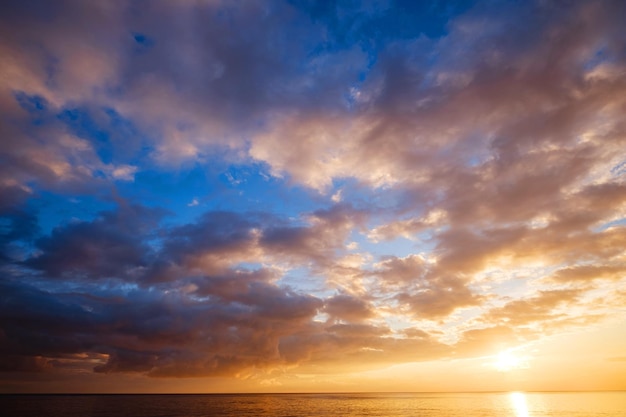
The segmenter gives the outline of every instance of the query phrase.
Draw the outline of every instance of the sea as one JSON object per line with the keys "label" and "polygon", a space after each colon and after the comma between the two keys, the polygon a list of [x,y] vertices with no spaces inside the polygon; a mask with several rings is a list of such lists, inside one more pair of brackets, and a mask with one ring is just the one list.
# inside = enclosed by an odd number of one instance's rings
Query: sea
{"label": "sea", "polygon": [[317,416],[329,417],[368,416],[398,417],[403,416],[438,417],[626,417],[626,392],[561,392],[539,393],[510,392],[506,393],[386,393],[302,394],[199,394],[187,395],[177,394],[155,395],[120,394],[96,395],[0,395],[0,415],[7,417],[149,417],[269,416],[284,417]]}

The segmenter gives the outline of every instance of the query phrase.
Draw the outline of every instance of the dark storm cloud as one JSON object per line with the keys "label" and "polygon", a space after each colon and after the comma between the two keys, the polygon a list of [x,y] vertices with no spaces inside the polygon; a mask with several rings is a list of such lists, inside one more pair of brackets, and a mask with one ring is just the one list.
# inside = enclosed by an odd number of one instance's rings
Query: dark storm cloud
{"label": "dark storm cloud", "polygon": [[[322,300],[252,278],[245,286],[230,293],[211,290],[166,293],[136,289],[127,290],[87,287],[92,293],[58,293],[46,292],[18,283],[3,283],[0,311],[3,332],[1,348],[4,357],[21,357],[11,366],[2,367],[6,371],[15,371],[18,363],[21,370],[30,369],[29,364],[40,364],[32,369],[53,371],[64,366],[70,355],[85,352],[100,353],[95,372],[140,372],[155,376],[233,375],[255,368],[273,368],[306,361],[332,362],[337,359],[330,351],[355,364],[365,359],[391,363],[398,355],[419,358],[444,349],[434,341],[419,339],[414,344],[388,337],[390,329],[361,324],[313,325],[311,319],[323,306]],[[425,351],[415,352],[410,349],[424,346]]]}
{"label": "dark storm cloud", "polygon": [[133,278],[133,269],[146,267],[151,255],[151,248],[144,242],[151,237],[148,232],[157,225],[162,214],[157,210],[152,210],[137,206],[126,205],[114,212],[102,212],[98,218],[90,222],[77,221],[55,228],[50,235],[39,238],[35,243],[38,253],[24,263],[28,266],[40,270],[52,277],[80,278],[84,276],[94,279],[117,278]]}
{"label": "dark storm cloud", "polygon": [[241,294],[234,300],[219,301],[137,290],[127,291],[90,289],[103,293],[96,295],[81,293],[50,293],[27,287],[23,284],[5,284],[2,297],[2,350],[4,355],[15,355],[54,358],[63,363],[64,355],[91,351],[108,355],[107,363],[96,366],[97,372],[147,372],[176,375],[179,369],[185,375],[214,374],[240,370],[247,367],[281,362],[273,350],[280,334],[293,331],[314,314],[321,302],[309,296],[295,294],[268,284],[252,284],[249,292]]}
{"label": "dark storm cloud", "polygon": [[[99,213],[93,221],[74,220],[53,229],[49,235],[41,236],[34,241],[34,252],[22,265],[42,272],[47,277],[62,277],[70,279],[95,279],[116,278],[147,285],[201,276],[214,276],[215,283],[228,280],[228,275],[222,278],[222,273],[229,273],[241,262],[285,262],[293,264],[308,263],[322,268],[343,250],[345,242],[352,227],[363,222],[366,214],[349,206],[340,205],[306,214],[301,220],[284,220],[271,214],[258,212],[242,213],[223,211],[207,212],[195,222],[179,226],[163,227],[159,222],[168,214],[162,210],[133,205],[120,201],[118,209]],[[21,239],[33,239],[37,230],[36,218],[22,211],[6,215],[3,241],[5,245]],[[272,272],[248,275],[255,280],[267,281],[274,277]],[[240,272],[242,279],[248,273]]]}
{"label": "dark storm cloud", "polygon": [[288,221],[267,213],[254,212],[242,213],[217,211],[205,213],[197,222],[172,228],[163,236],[163,246],[147,276],[148,281],[165,281],[178,278],[180,273],[219,275],[225,269],[242,262],[263,262],[286,263],[292,265],[310,265],[317,269],[327,267],[343,248],[352,228],[363,223],[367,213],[346,205],[337,205],[327,209],[305,214],[300,221]]}
{"label": "dark storm cloud", "polygon": [[[346,227],[364,216],[361,212],[342,206],[311,213],[308,226],[295,226],[263,213],[208,212],[195,223],[164,229],[155,234],[152,228],[161,214],[149,209],[121,204],[117,210],[103,213],[91,222],[70,223],[37,240],[38,253],[24,264],[43,273],[40,279],[64,277],[66,281],[55,290],[46,291],[18,280],[3,283],[1,319],[3,334],[1,348],[6,357],[20,356],[13,364],[24,363],[23,369],[58,371],[69,364],[68,356],[88,352],[99,355],[93,363],[95,372],[140,372],[155,376],[234,375],[254,369],[274,368],[302,362],[333,361],[324,349],[339,349],[341,360],[356,363],[363,360],[387,363],[400,354],[411,358],[410,345],[390,337],[390,329],[364,324],[365,320],[374,316],[373,306],[355,296],[340,294],[324,300],[275,284],[281,273],[271,269],[236,269],[237,259],[277,256],[273,249],[279,246],[278,256],[310,260],[314,263],[332,256],[328,251],[342,246],[332,242],[345,234]],[[445,347],[430,339],[424,346],[429,353],[413,353],[417,359]],[[311,320],[322,311],[341,323],[325,325]],[[97,286],[98,282],[114,278],[126,280],[127,286]],[[154,280],[151,274],[168,264],[166,280]],[[157,249],[142,243],[158,236]],[[15,372],[15,366],[4,369]]]}
{"label": "dark storm cloud", "polygon": [[0,220],[3,224],[0,227],[0,263],[21,257],[17,252],[21,252],[19,244],[31,241],[37,234],[39,230],[38,218],[32,213],[22,210],[12,209],[14,210],[4,210],[0,209]]}
{"label": "dark storm cloud", "polygon": [[[312,318],[324,309],[324,300],[274,284],[281,274],[271,269],[234,269],[240,259],[277,256],[271,249],[280,247],[279,255],[316,262],[329,256],[329,250],[342,246],[331,241],[345,234],[345,225],[364,214],[344,206],[311,213],[308,226],[290,226],[269,215],[258,213],[243,215],[232,212],[209,212],[195,223],[164,229],[157,233],[153,229],[162,214],[155,210],[121,204],[117,210],[102,213],[92,222],[71,222],[36,240],[37,254],[23,264],[43,273],[39,279],[66,279],[56,290],[45,291],[18,281],[4,283],[2,300],[3,351],[7,355],[44,358],[49,369],[63,367],[64,355],[92,352],[107,356],[106,362],[95,367],[96,372],[145,372],[155,376],[179,376],[235,374],[247,369],[280,366],[309,356],[292,353],[288,345],[278,347],[283,337],[295,334],[334,339],[340,344],[343,337],[354,338],[354,332],[346,332],[337,327],[310,326]],[[357,298],[339,295],[329,300],[325,308],[329,314],[340,319],[361,321],[372,315],[366,304]],[[124,279],[130,286],[120,288],[96,285],[111,279]],[[143,243],[159,237],[159,250]],[[154,273],[166,271],[168,279],[154,280]],[[263,237],[270,235],[269,244]],[[296,350],[310,348],[301,345]]]}

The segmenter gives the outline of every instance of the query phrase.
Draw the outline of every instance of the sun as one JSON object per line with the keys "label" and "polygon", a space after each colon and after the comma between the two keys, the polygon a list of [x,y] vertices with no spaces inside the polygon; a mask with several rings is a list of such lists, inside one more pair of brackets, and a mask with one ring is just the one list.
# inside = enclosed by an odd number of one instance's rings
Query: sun
{"label": "sun", "polygon": [[509,371],[516,369],[525,368],[525,363],[524,359],[516,355],[509,350],[500,352],[496,357],[496,360],[494,364],[496,368],[500,371],[504,372]]}

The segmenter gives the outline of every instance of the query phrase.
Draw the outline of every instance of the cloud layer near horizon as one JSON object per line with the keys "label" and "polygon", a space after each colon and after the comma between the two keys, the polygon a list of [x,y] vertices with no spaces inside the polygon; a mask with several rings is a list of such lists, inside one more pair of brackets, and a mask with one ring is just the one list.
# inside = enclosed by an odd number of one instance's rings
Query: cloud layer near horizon
{"label": "cloud layer near horizon", "polygon": [[623,319],[626,234],[626,51],[625,6],[621,1],[554,2],[443,2],[431,7],[392,2],[147,2],[14,2],[0,5],[0,216],[0,369],[11,372],[129,372],[157,376],[242,376],[351,371],[402,362],[478,356],[609,318]]}

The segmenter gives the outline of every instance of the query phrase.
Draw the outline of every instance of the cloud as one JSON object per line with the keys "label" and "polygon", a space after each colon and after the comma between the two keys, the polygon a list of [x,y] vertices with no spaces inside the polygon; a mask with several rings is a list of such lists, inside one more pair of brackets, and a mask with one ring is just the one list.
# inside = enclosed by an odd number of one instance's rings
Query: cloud
{"label": "cloud", "polygon": [[[353,365],[368,357],[378,362],[392,362],[397,354],[417,359],[444,348],[421,332],[415,340],[388,338],[389,329],[364,324],[324,326],[310,320],[323,305],[321,300],[264,282],[264,275],[248,275],[242,286],[233,286],[239,277],[221,281],[219,289],[212,285],[217,281],[210,277],[202,278],[208,283],[204,288],[187,293],[176,291],[166,293],[144,290],[98,289],[92,286],[84,288],[86,292],[56,293],[44,292],[23,284],[4,282],[1,309],[3,320],[3,355],[25,354],[23,363],[42,363],[48,371],[63,366],[67,356],[87,351],[100,354],[95,363],[95,372],[141,372],[156,377],[173,376],[232,375],[256,368],[280,367],[301,362],[350,361]],[[427,351],[410,352],[414,347],[425,347]],[[329,305],[337,304],[336,296]],[[18,304],[26,308],[15,309]],[[29,354],[38,356],[31,360]]]}
{"label": "cloud", "polygon": [[460,339],[456,346],[456,351],[458,355],[467,356],[483,355],[488,352],[500,351],[504,349],[518,345],[526,339],[521,335],[517,334],[513,327],[506,326],[493,326],[476,329],[466,330],[460,334]]}
{"label": "cloud", "polygon": [[[395,8],[395,3],[346,5],[302,2],[77,2],[13,2],[0,5],[1,40],[0,89],[0,370],[51,373],[87,366],[100,373],[138,373],[156,377],[241,376],[273,370],[315,372],[330,364],[335,372],[408,361],[479,355],[492,345],[511,347],[570,326],[586,326],[608,315],[606,309],[619,304],[624,276],[626,238],[625,109],[626,101],[624,6],[620,1],[584,1],[564,8],[548,2],[476,2],[468,6]],[[192,169],[202,173],[205,181],[185,195],[163,188],[159,176],[185,177]],[[211,165],[254,166],[245,182],[230,173],[212,179]],[[47,204],[53,201],[85,198],[81,211]],[[224,180],[237,188],[237,197],[225,198],[216,182]],[[611,305],[596,309],[590,299],[611,299]],[[434,323],[445,324],[445,332],[432,331]]]}
{"label": "cloud", "polygon": [[0,229],[0,264],[9,263],[15,259],[20,259],[23,251],[20,246],[27,242],[31,242],[37,235],[39,231],[39,226],[37,217],[31,212],[17,210],[13,208],[9,209],[4,208],[0,208],[0,215],[4,223],[2,229]]}
{"label": "cloud", "polygon": [[151,253],[150,247],[141,241],[150,227],[158,223],[161,213],[157,210],[152,210],[137,206],[126,206],[115,212],[102,212],[98,218],[90,222],[72,222],[53,230],[50,236],[41,237],[34,243],[39,252],[25,262],[26,266],[42,271],[52,277],[62,277],[76,279],[83,277],[94,279],[118,278],[134,279],[135,270],[146,267]]}
{"label": "cloud", "polygon": [[138,168],[128,165],[118,166],[118,167],[114,168],[111,174],[113,178],[128,181],[134,181],[134,176]]}
{"label": "cloud", "polygon": [[373,309],[366,301],[347,294],[339,294],[326,300],[324,310],[330,317],[351,322],[358,322],[371,317],[375,314]]}
{"label": "cloud", "polygon": [[418,318],[434,319],[447,316],[459,308],[479,305],[482,300],[482,296],[473,292],[468,285],[468,280],[462,277],[457,277],[438,270],[436,266],[428,262],[422,257],[418,255],[411,255],[404,258],[390,257],[378,264],[379,269],[375,273],[381,280],[380,292],[386,296],[391,296]]}
{"label": "cloud", "polygon": [[551,290],[541,291],[535,296],[530,298],[511,301],[507,303],[503,306],[492,309],[485,314],[483,319],[490,323],[495,323],[517,327],[527,325],[534,322],[543,323],[547,323],[555,321],[561,317],[569,315],[558,308],[563,305],[574,304],[583,291],[579,289],[575,290],[571,289],[561,289],[559,290]]}
{"label": "cloud", "polygon": [[583,266],[579,266],[564,268],[557,271],[552,277],[555,281],[562,282],[590,281],[596,279],[605,279],[618,280],[623,278],[626,271],[625,267],[621,265],[585,265]]}
{"label": "cloud", "polygon": [[429,230],[434,227],[444,224],[446,213],[440,209],[435,209],[422,216],[405,220],[399,220],[386,223],[371,230],[368,234],[369,239],[375,242],[387,240],[392,240],[398,237],[402,237],[412,239],[421,232]]}
{"label": "cloud", "polygon": [[328,267],[345,247],[345,242],[352,227],[362,222],[365,214],[348,206],[335,206],[327,210],[319,210],[304,216],[304,222],[287,222],[269,213],[206,212],[198,222],[171,228],[163,241],[163,248],[147,276],[147,280],[158,281],[178,278],[178,274],[217,274],[242,262],[270,262],[280,265],[304,265],[322,270]]}

